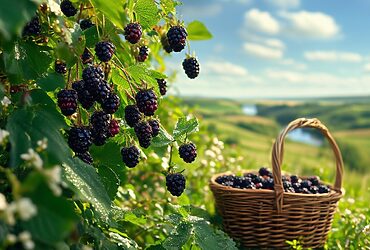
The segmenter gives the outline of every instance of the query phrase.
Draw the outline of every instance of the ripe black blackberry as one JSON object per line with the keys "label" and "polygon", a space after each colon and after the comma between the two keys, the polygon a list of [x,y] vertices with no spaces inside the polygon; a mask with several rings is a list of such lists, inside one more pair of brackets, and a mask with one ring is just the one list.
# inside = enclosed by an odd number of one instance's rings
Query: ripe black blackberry
{"label": "ripe black blackberry", "polygon": [[312,185],[316,186],[320,185],[320,178],[317,176],[312,176],[307,179],[310,181],[311,181]]}
{"label": "ripe black blackberry", "polygon": [[270,172],[267,168],[263,167],[262,166],[259,170],[259,175],[262,176],[269,176]]}
{"label": "ripe black blackberry", "polygon": [[66,116],[69,116],[75,113],[77,109],[77,101],[78,97],[77,92],[73,89],[63,89],[58,92],[57,97],[58,101],[58,105],[61,110],[62,114]]}
{"label": "ripe black blackberry", "polygon": [[147,46],[142,46],[139,48],[139,52],[136,58],[138,62],[139,61],[140,62],[144,62],[147,58],[149,54],[149,50]]}
{"label": "ripe black blackberry", "polygon": [[166,183],[167,189],[172,195],[176,196],[180,196],[183,192],[185,188],[186,184],[186,180],[184,176],[180,173],[175,173],[171,174],[168,174],[166,177]]}
{"label": "ripe black blackberry", "polygon": [[265,179],[264,180],[262,183],[262,188],[265,189],[273,190],[274,188],[274,182],[273,178],[269,178],[269,177]]}
{"label": "ripe black blackberry", "polygon": [[196,58],[192,57],[184,59],[184,60],[182,64],[184,70],[186,74],[190,79],[194,79],[195,78],[199,75],[200,67],[198,62]]}
{"label": "ripe black blackberry", "polygon": [[136,94],[135,98],[137,105],[138,108],[140,112],[144,113],[144,115],[149,116],[155,115],[154,114],[158,107],[157,101],[157,97],[153,90],[151,89],[147,90],[141,90]]}
{"label": "ripe black blackberry", "polygon": [[112,92],[108,94],[107,98],[105,98],[101,104],[102,109],[106,112],[106,113],[111,114],[115,113],[118,109],[120,105],[120,100],[117,94]]}
{"label": "ripe black blackberry", "polygon": [[127,105],[125,108],[125,120],[127,124],[131,127],[134,127],[141,119],[141,114],[137,106],[135,105]]}
{"label": "ripe black blackberry", "polygon": [[260,177],[262,176],[257,176],[254,178],[252,178],[252,182],[255,184],[261,183],[262,185],[262,183],[264,179],[265,178]]}
{"label": "ripe black blackberry", "polygon": [[116,49],[114,44],[108,41],[100,41],[102,42],[98,42],[95,46],[95,53],[99,60],[103,62],[108,62],[112,57],[115,52],[115,48]]}
{"label": "ripe black blackberry", "polygon": [[69,17],[74,16],[77,12],[77,10],[69,0],[63,0],[60,5],[61,10],[65,16]]}
{"label": "ripe black blackberry", "polygon": [[90,123],[92,127],[100,131],[108,131],[109,125],[111,120],[111,116],[103,111],[96,111],[91,115],[90,119]]}
{"label": "ripe black blackberry", "polygon": [[186,44],[187,33],[184,27],[180,26],[173,26],[168,30],[167,35],[168,42],[174,52],[179,52],[183,50]]}
{"label": "ripe black blackberry", "polygon": [[131,43],[132,44],[136,44],[140,39],[142,35],[142,29],[140,24],[138,23],[129,23],[124,29],[124,31],[125,39]]}
{"label": "ripe black blackberry", "polygon": [[137,137],[139,141],[140,146],[144,148],[148,148],[150,146],[152,138],[152,134],[153,132],[151,127],[148,122],[144,121],[141,121],[136,125],[134,129]]}
{"label": "ripe black blackberry", "polygon": [[109,129],[99,130],[99,128],[93,127],[91,128],[92,142],[97,146],[101,146],[105,144],[107,139],[108,139],[109,135]]}
{"label": "ripe black blackberry", "polygon": [[125,164],[126,166],[130,168],[134,168],[139,162],[140,156],[140,151],[136,146],[132,146],[130,147],[125,147],[121,149],[121,152],[122,160]]}
{"label": "ripe black blackberry", "polygon": [[310,185],[309,190],[312,194],[315,194],[319,193],[319,188],[316,186],[311,186]]}
{"label": "ripe black blackberry", "polygon": [[114,137],[115,135],[119,133],[120,129],[119,122],[117,120],[113,119],[112,119],[109,125],[109,135],[110,137]]}
{"label": "ripe black blackberry", "polygon": [[320,194],[325,193],[329,193],[330,192],[330,188],[328,186],[324,185],[320,185],[318,188],[318,191]]}
{"label": "ripe black blackberry", "polygon": [[98,85],[94,88],[91,89],[91,91],[96,101],[100,103],[101,104],[108,98],[111,93],[111,88],[108,83],[105,80],[101,80]]}
{"label": "ripe black blackberry", "polygon": [[162,35],[161,38],[161,43],[163,48],[167,53],[171,53],[173,51],[171,46],[170,45],[168,41],[167,35]]}
{"label": "ripe black blackberry", "polygon": [[41,27],[40,22],[38,16],[34,16],[24,27],[22,32],[22,36],[36,36],[40,34],[41,32]]}
{"label": "ripe black blackberry", "polygon": [[157,81],[160,92],[160,93],[163,97],[166,93],[167,91],[167,83],[165,79],[156,79]]}
{"label": "ripe black blackberry", "polygon": [[291,177],[290,175],[290,181],[293,183],[298,183],[302,180],[296,175],[292,175]]}
{"label": "ripe black blackberry", "polygon": [[93,61],[93,56],[90,51],[86,48],[85,47],[83,54],[81,56],[82,63],[85,64],[92,63]]}
{"label": "ripe black blackberry", "polygon": [[67,71],[66,63],[60,60],[56,60],[55,63],[55,68],[54,66],[55,72],[56,72],[60,74],[65,74]]}
{"label": "ripe black blackberry", "polygon": [[100,83],[104,80],[104,73],[100,66],[96,66],[90,65],[83,70],[82,77],[84,81],[86,89],[93,95],[98,92],[98,88]]}
{"label": "ripe black blackberry", "polygon": [[150,119],[148,123],[149,123],[152,129],[152,137],[156,137],[159,133],[160,129],[160,125],[158,120],[154,119]]}
{"label": "ripe black blackberry", "polygon": [[77,91],[78,100],[81,104],[83,108],[88,109],[90,109],[93,105],[95,101],[94,97],[85,87],[84,81],[82,80],[81,80],[73,83],[72,84],[72,88]]}
{"label": "ripe black blackberry", "polygon": [[300,183],[302,188],[306,188],[309,189],[312,184],[311,181],[307,180],[304,180]]}
{"label": "ripe black blackberry", "polygon": [[72,127],[68,132],[68,144],[69,146],[74,152],[79,153],[83,153],[87,152],[89,148],[92,144],[92,140],[90,131],[88,128],[84,127]]}
{"label": "ripe black blackberry", "polygon": [[190,163],[194,161],[197,156],[197,152],[195,144],[194,144],[191,142],[183,144],[179,147],[179,154],[182,159],[187,163]]}
{"label": "ripe black blackberry", "polygon": [[91,21],[90,19],[82,19],[80,22],[80,28],[83,30],[85,30],[94,26],[94,25]]}
{"label": "ripe black blackberry", "polygon": [[82,160],[84,162],[90,165],[92,165],[93,161],[93,159],[91,155],[91,154],[87,151],[83,153],[76,153],[76,155],[75,156]]}

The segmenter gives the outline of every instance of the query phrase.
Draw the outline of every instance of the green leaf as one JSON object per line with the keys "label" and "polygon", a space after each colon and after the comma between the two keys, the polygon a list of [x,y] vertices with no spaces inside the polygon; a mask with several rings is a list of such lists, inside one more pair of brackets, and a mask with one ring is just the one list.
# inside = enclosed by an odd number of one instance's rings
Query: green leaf
{"label": "green leaf", "polygon": [[90,28],[83,31],[85,35],[86,43],[86,47],[90,47],[88,48],[95,46],[95,44],[99,42],[99,36],[98,31],[96,26],[94,26]]}
{"label": "green leaf", "polygon": [[95,161],[98,165],[102,164],[111,167],[116,165],[123,166],[123,164],[120,152],[120,148],[118,144],[113,142],[114,141],[108,141],[107,143],[102,146],[92,146],[90,150],[90,151]]}
{"label": "green leaf", "polygon": [[147,222],[147,221],[143,214],[140,213],[135,211],[126,211],[120,208],[114,208],[113,211],[113,220],[116,221],[122,221],[129,222],[136,225],[141,226],[146,224]]}
{"label": "green leaf", "polygon": [[165,14],[171,13],[175,13],[176,9],[175,8],[175,4],[173,0],[162,0],[160,1],[162,9],[163,10]]}
{"label": "green leaf", "polygon": [[112,201],[115,198],[120,184],[120,180],[116,173],[110,168],[106,166],[102,165],[101,164],[98,168],[98,174],[102,182],[105,187],[106,191]]}
{"label": "green leaf", "polygon": [[133,79],[135,82],[139,83],[143,80],[144,81],[157,92],[159,91],[158,88],[158,84],[156,80],[158,78],[166,78],[166,75],[160,73],[154,70],[149,70],[146,66],[141,64],[136,64],[138,65],[133,65],[129,67],[126,69],[129,74]]}
{"label": "green leaf", "polygon": [[184,117],[180,117],[178,121],[173,132],[173,135],[176,140],[179,139],[183,139],[185,135],[188,135],[193,133],[199,131],[199,124],[197,118]]}
{"label": "green leaf", "polygon": [[91,0],[92,4],[94,5],[95,9],[100,11],[110,19],[118,28],[122,29],[123,27],[123,20],[125,20],[126,19],[124,14],[123,3],[122,1],[116,1],[96,0]]}
{"label": "green leaf", "polygon": [[158,10],[154,0],[137,0],[136,4],[134,7],[134,12],[136,13],[137,19],[140,23],[143,28],[146,29],[150,29],[155,25],[157,24],[160,19],[160,15],[158,15]]}
{"label": "green leaf", "polygon": [[44,91],[53,91],[57,89],[58,88],[63,88],[65,85],[65,80],[64,76],[55,72],[51,72],[41,78],[37,79],[36,82]]}
{"label": "green leaf", "polygon": [[188,35],[188,39],[191,40],[207,40],[212,38],[212,35],[208,30],[205,25],[201,22],[196,20],[188,24],[187,29]]}
{"label": "green leaf", "polygon": [[168,250],[177,250],[182,248],[182,246],[186,244],[190,237],[192,228],[191,224],[187,222],[181,222],[181,223],[174,228],[174,229],[162,244],[163,247]]}
{"label": "green leaf", "polygon": [[154,137],[152,141],[151,146],[156,147],[163,147],[167,146],[173,142],[174,140],[171,135],[167,133],[167,131],[161,128],[159,134],[155,137]]}

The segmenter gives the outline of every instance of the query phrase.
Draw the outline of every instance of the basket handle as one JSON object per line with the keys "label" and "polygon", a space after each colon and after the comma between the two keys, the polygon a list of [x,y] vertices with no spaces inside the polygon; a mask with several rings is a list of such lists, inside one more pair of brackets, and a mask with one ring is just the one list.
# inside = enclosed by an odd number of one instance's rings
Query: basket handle
{"label": "basket handle", "polygon": [[283,199],[284,189],[282,183],[281,167],[283,159],[284,149],[284,140],[287,134],[291,131],[298,128],[315,128],[321,131],[323,135],[327,138],[331,146],[335,156],[336,164],[336,176],[335,180],[334,189],[335,190],[340,192],[342,186],[343,168],[343,161],[341,153],[339,148],[337,144],[332,136],[326,126],[321,123],[318,119],[314,118],[312,119],[300,118],[291,122],[280,134],[274,143],[272,153],[272,170],[274,182],[274,187],[276,198],[276,205],[278,213],[282,212],[283,203]]}

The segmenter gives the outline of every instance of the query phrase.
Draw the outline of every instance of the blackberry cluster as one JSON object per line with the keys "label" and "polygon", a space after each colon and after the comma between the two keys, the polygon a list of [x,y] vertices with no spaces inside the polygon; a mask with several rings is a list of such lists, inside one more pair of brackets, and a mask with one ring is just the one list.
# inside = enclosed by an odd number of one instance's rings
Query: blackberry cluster
{"label": "blackberry cluster", "polygon": [[77,81],[72,84],[72,88],[77,91],[78,100],[82,106],[82,107],[86,109],[90,109],[93,105],[95,103],[95,99],[94,97],[89,91],[86,87],[84,81],[82,80],[78,81]]}
{"label": "blackberry cluster", "polygon": [[118,109],[120,105],[120,100],[117,94],[112,92],[110,92],[105,99],[104,98],[101,104],[102,109],[106,112],[106,113],[111,114],[115,113]]}
{"label": "blackberry cluster", "polygon": [[90,51],[86,48],[85,47],[83,54],[81,56],[82,63],[85,64],[92,63],[93,61],[93,56]]}
{"label": "blackberry cluster", "polygon": [[142,46],[139,48],[139,52],[136,59],[138,60],[136,61],[143,62],[147,59],[147,58],[149,54],[149,50],[147,46]]}
{"label": "blackberry cluster", "polygon": [[98,85],[94,88],[92,89],[92,93],[95,98],[96,101],[101,104],[106,100],[111,92],[111,89],[109,85],[105,80],[101,80]]}
{"label": "blackberry cluster", "polygon": [[173,26],[168,30],[167,35],[168,42],[170,46],[174,52],[179,52],[183,50],[186,44],[187,33],[184,27],[180,26]]}
{"label": "blackberry cluster", "polygon": [[134,128],[134,130],[139,142],[140,146],[144,148],[148,148],[150,146],[152,138],[152,134],[153,134],[152,128],[149,123],[145,121],[140,121]]}
{"label": "blackberry cluster", "polygon": [[113,119],[112,119],[109,125],[109,135],[110,137],[114,137],[115,135],[119,133],[120,129],[119,122],[117,120]]}
{"label": "blackberry cluster", "polygon": [[96,111],[90,116],[91,134],[93,139],[92,140],[95,145],[99,146],[104,145],[106,141],[110,134],[109,128],[111,119],[110,115],[106,113],[103,111]]}
{"label": "blackberry cluster", "polygon": [[27,23],[23,29],[22,34],[22,36],[36,36],[40,34],[41,32],[41,27],[40,22],[38,16],[35,16]]}
{"label": "blackberry cluster", "polygon": [[158,120],[154,119],[149,120],[148,122],[152,129],[152,137],[156,137],[159,133],[160,129],[160,125]]}
{"label": "blackberry cluster", "polygon": [[85,83],[87,89],[92,93],[96,92],[98,91],[96,91],[101,81],[104,80],[104,73],[100,66],[96,66],[90,65],[84,69],[82,73],[82,77]]}
{"label": "blackberry cluster", "polygon": [[55,72],[59,73],[60,74],[66,74],[67,72],[67,70],[66,63],[60,60],[56,60],[55,63],[55,67],[54,65]]}
{"label": "blackberry cluster", "polygon": [[168,191],[174,196],[180,196],[183,192],[185,188],[186,184],[186,180],[184,176],[180,173],[174,173],[172,174],[168,174],[166,177],[166,186]]}
{"label": "blackberry cluster", "polygon": [[[216,178],[216,182],[222,185],[242,189],[265,189],[274,190],[274,181],[271,174],[269,170],[265,168],[261,168],[259,171],[259,175],[252,173],[248,173],[243,176],[228,175],[220,176]],[[282,181],[283,187],[285,192],[293,193],[312,194],[321,194],[330,192],[330,187],[320,182],[320,179],[316,176],[303,180],[294,174],[290,176],[283,176]]]}
{"label": "blackberry cluster", "polygon": [[92,165],[93,161],[93,159],[91,155],[87,150],[86,152],[82,153],[77,153],[74,155],[86,163]]}
{"label": "blackberry cluster", "polygon": [[153,90],[151,89],[147,90],[141,90],[136,94],[135,98],[139,111],[143,113],[144,115],[149,116],[153,116],[158,107],[157,98],[157,97]]}
{"label": "blackberry cluster", "polygon": [[170,45],[168,41],[167,35],[162,35],[161,38],[161,43],[163,48],[167,53],[171,53],[173,51],[171,46]]}
{"label": "blackberry cluster", "polygon": [[184,70],[187,76],[191,79],[192,79],[196,78],[199,74],[200,68],[200,66],[196,58],[192,57],[184,59],[184,60],[182,64]]}
{"label": "blackberry cluster", "polygon": [[77,10],[69,0],[63,0],[60,5],[61,10],[65,16],[69,17],[74,16],[77,12]]}
{"label": "blackberry cluster", "polygon": [[142,116],[137,106],[135,105],[127,105],[125,108],[125,120],[127,124],[131,127],[135,127],[136,123],[137,125],[141,119]]}
{"label": "blackberry cluster", "polygon": [[182,158],[186,163],[190,163],[194,161],[197,156],[197,152],[195,144],[194,144],[191,142],[183,144],[179,147],[179,152],[180,158]]}
{"label": "blackberry cluster", "polygon": [[75,113],[77,109],[77,101],[78,97],[77,92],[73,89],[63,89],[59,91],[57,95],[57,99],[58,105],[61,110],[62,114],[66,116],[69,116]]}
{"label": "blackberry cluster", "polygon": [[163,97],[166,93],[167,91],[167,83],[165,79],[156,79],[157,81],[160,92],[160,93]]}
{"label": "blackberry cluster", "polygon": [[82,19],[80,22],[80,28],[83,30],[85,30],[94,26],[94,25],[91,21],[90,19]]}
{"label": "blackberry cluster", "polygon": [[128,41],[132,44],[136,44],[140,39],[142,35],[142,29],[140,24],[138,23],[129,23],[124,29],[124,35],[126,40]]}
{"label": "blackberry cluster", "polygon": [[99,60],[103,62],[108,62],[112,57],[115,52],[115,48],[114,44],[108,41],[100,41],[102,42],[98,42],[95,46],[95,53]]}
{"label": "blackberry cluster", "polygon": [[79,153],[84,153],[88,151],[90,146],[92,145],[92,141],[91,134],[89,129],[85,127],[73,127],[69,130],[68,135],[68,144],[69,146],[74,152]]}
{"label": "blackberry cluster", "polygon": [[130,168],[134,168],[139,162],[140,157],[140,153],[139,149],[135,146],[130,146],[132,147],[125,147],[121,149],[121,152],[122,160],[125,164],[126,166]]}

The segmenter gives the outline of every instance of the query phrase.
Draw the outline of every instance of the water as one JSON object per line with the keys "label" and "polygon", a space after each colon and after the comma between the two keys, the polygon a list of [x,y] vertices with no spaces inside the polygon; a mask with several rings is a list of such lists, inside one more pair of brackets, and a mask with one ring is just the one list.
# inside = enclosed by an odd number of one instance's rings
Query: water
{"label": "water", "polygon": [[251,116],[254,116],[258,114],[257,106],[254,104],[246,104],[244,105],[243,105],[242,109],[244,114]]}
{"label": "water", "polygon": [[287,137],[289,139],[292,141],[299,142],[315,146],[319,146],[322,145],[322,140],[319,140],[321,139],[315,137],[307,131],[303,129],[299,128],[300,129],[296,129],[290,132],[289,133]]}

